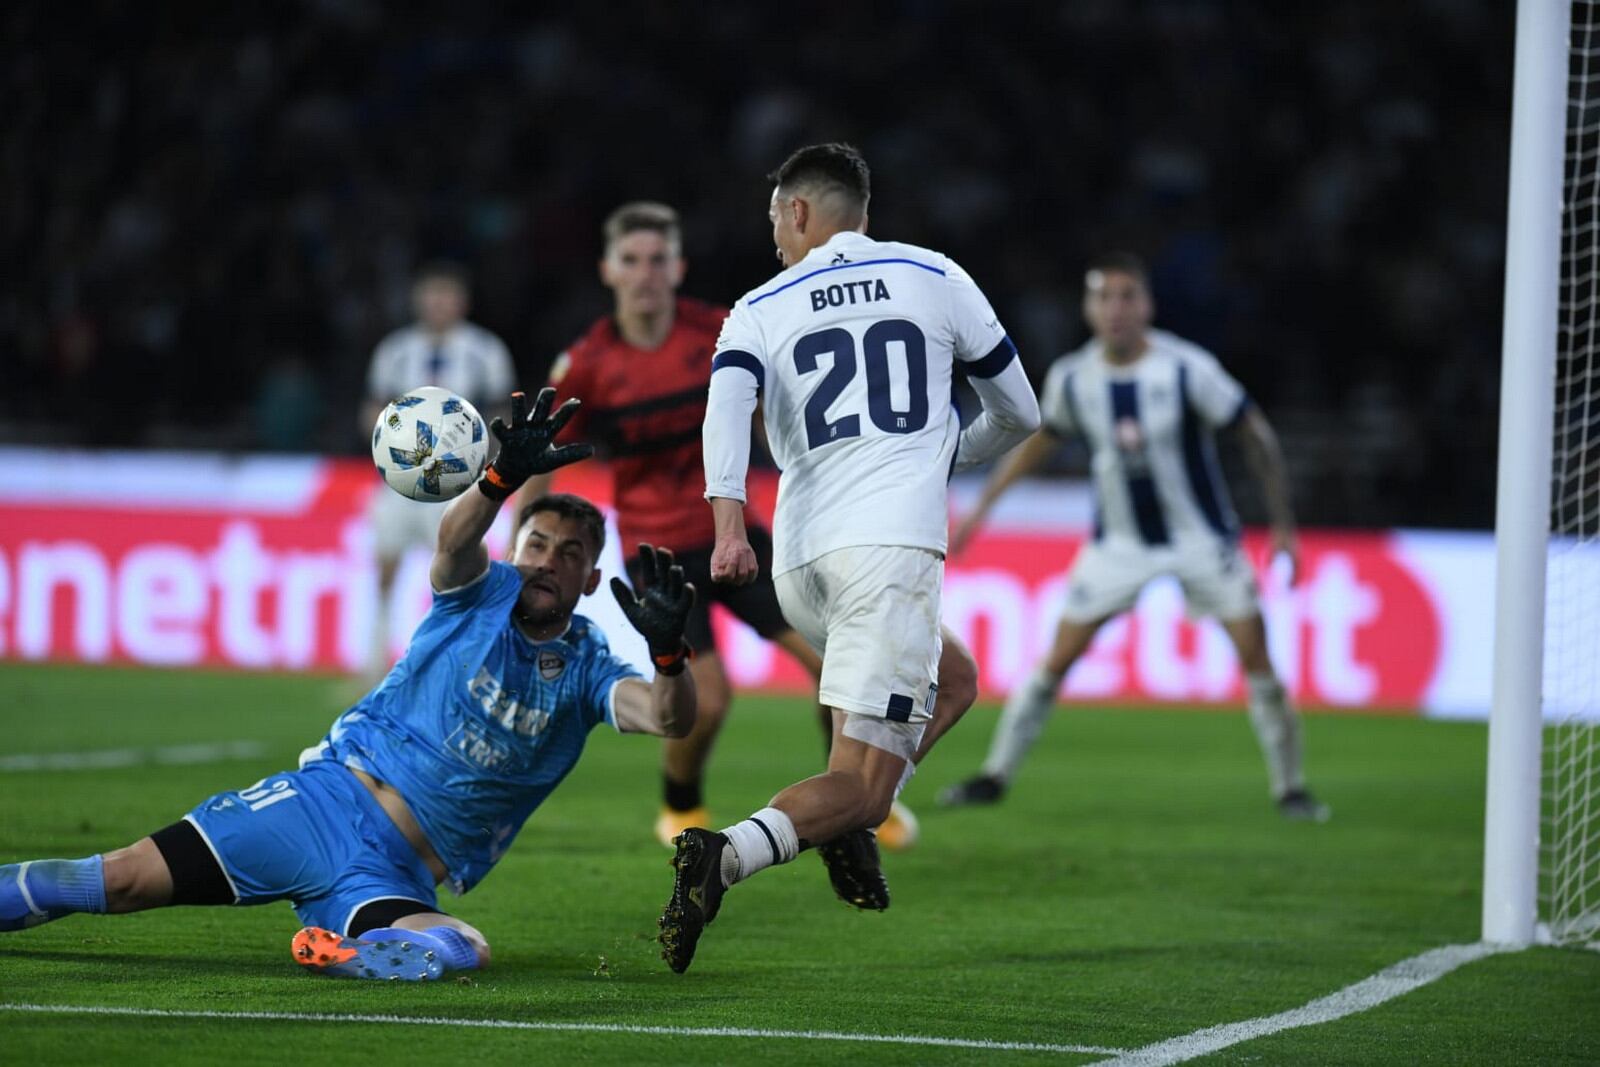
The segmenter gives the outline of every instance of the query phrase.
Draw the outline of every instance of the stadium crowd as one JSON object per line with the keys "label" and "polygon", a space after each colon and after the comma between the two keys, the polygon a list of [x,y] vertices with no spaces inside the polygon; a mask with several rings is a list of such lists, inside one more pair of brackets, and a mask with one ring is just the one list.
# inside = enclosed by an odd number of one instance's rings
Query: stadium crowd
{"label": "stadium crowd", "polygon": [[108,1],[86,5],[15,4],[0,14],[0,78],[11,104],[0,137],[0,357],[10,383],[0,442],[358,452],[352,414],[373,343],[408,318],[408,282],[419,261],[447,256],[474,275],[474,319],[506,338],[526,384],[605,306],[594,276],[601,218],[621,200],[646,196],[678,205],[687,224],[688,294],[727,302],[777,269],[760,219],[765,172],[806,140],[848,138],[865,150],[883,201],[876,229],[951,253],[993,296],[1038,385],[1049,360],[1084,337],[1077,292],[1083,259],[1104,247],[1130,247],[1149,259],[1161,324],[1214,349],[1275,415],[1307,525],[1483,526],[1490,523],[1512,41],[1510,8],[1480,0],[1302,5],[1146,2],[992,4],[955,0],[812,4],[800,25],[756,7],[694,8],[635,2],[514,15],[496,5],[454,4],[447,19],[358,0],[179,8],[162,16]]}

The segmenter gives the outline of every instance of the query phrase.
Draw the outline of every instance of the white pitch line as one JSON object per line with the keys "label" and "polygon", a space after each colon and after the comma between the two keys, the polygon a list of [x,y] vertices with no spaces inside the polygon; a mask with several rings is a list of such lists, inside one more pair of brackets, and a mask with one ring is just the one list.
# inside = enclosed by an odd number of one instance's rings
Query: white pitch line
{"label": "white pitch line", "polygon": [[379,1014],[333,1014],[254,1011],[170,1010],[107,1006],[0,1003],[0,1012],[226,1020],[284,1021],[288,1022],[392,1024],[422,1026],[451,1026],[484,1029],[632,1034],[662,1036],[812,1040],[959,1048],[992,1051],[1019,1051],[1092,1054],[1114,1054],[1123,1050],[1098,1046],[935,1037],[808,1030],[777,1030],[731,1027],[684,1027],[617,1024],[403,1016]]}
{"label": "white pitch line", "polygon": [[1094,1067],[1167,1067],[1218,1051],[1223,1048],[1290,1029],[1326,1023],[1370,1009],[1430,983],[1461,966],[1503,950],[1505,946],[1479,943],[1439,947],[1409,958],[1334,993],[1285,1012],[1207,1028],[1127,1052],[1097,1063]]}
{"label": "white pitch line", "polygon": [[186,765],[254,758],[265,753],[268,747],[260,741],[232,741],[216,743],[203,743],[147,748],[130,748],[0,756],[0,772],[56,771],[122,768],[145,765]]}

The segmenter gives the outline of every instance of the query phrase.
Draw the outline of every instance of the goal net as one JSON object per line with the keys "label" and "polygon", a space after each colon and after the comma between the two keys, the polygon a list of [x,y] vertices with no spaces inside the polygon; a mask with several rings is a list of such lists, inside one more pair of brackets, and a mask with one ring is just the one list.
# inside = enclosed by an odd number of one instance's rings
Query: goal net
{"label": "goal net", "polygon": [[1547,553],[1544,664],[1544,739],[1539,909],[1551,939],[1559,943],[1600,941],[1600,0],[1577,0],[1572,6],[1569,63],[1552,457],[1551,530]]}

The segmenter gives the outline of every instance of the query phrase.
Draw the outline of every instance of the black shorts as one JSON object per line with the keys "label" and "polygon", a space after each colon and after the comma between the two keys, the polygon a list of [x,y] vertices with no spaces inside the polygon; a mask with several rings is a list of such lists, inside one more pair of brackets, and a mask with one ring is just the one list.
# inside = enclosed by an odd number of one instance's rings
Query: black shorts
{"label": "black shorts", "polygon": [[[791,627],[782,615],[771,573],[772,545],[770,536],[762,527],[750,526],[747,532],[750,544],[755,551],[759,566],[758,577],[753,583],[738,587],[712,581],[710,573],[711,548],[703,548],[675,554],[676,561],[683,568],[686,580],[694,585],[698,595],[685,626],[685,637],[696,651],[715,650],[709,610],[712,602],[721,604],[765,639],[770,640]],[[628,576],[636,588],[639,583],[639,560],[636,554],[627,561]]]}

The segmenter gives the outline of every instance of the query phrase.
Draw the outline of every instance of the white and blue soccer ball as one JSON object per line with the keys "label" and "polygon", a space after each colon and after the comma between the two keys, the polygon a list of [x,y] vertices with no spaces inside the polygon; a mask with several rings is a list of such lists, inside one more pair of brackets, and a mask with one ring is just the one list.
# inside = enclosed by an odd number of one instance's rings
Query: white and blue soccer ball
{"label": "white and blue soccer ball", "polygon": [[451,501],[474,484],[488,463],[488,434],[482,417],[468,401],[444,388],[426,386],[411,390],[388,404],[379,416],[372,435],[372,461],[391,489],[410,499],[427,502]]}

